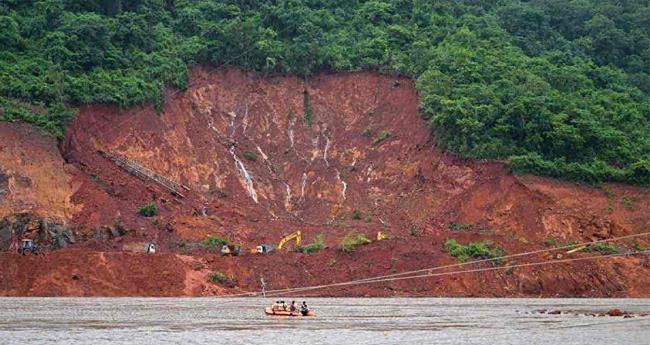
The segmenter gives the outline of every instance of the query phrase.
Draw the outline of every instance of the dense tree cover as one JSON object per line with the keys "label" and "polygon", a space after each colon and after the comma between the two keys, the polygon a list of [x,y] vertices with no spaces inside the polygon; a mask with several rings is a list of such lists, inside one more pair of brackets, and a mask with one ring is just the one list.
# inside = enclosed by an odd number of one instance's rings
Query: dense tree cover
{"label": "dense tree cover", "polygon": [[189,64],[229,64],[266,73],[289,73],[308,75],[326,69],[348,71],[367,69],[408,75],[417,80],[423,114],[429,120],[438,139],[447,150],[469,157],[505,159],[515,171],[519,171],[589,182],[613,181],[650,185],[650,9],[647,1],[623,0],[225,0],[3,0],[0,5],[0,115],[5,121],[21,120],[37,124],[60,136],[74,105],[96,102],[129,105],[152,101],[161,108],[163,87],[187,88]]}

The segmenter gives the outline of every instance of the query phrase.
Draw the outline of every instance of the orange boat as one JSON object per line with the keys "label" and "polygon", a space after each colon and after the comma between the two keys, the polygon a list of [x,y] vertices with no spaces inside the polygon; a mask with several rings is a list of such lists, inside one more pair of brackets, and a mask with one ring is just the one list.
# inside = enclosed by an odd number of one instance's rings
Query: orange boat
{"label": "orange boat", "polygon": [[275,310],[271,307],[267,307],[266,309],[265,307],[265,314],[271,316],[280,316],[297,317],[304,316],[311,317],[315,316],[315,314],[312,310],[308,311],[306,315],[304,315],[299,311],[292,312],[285,310]]}

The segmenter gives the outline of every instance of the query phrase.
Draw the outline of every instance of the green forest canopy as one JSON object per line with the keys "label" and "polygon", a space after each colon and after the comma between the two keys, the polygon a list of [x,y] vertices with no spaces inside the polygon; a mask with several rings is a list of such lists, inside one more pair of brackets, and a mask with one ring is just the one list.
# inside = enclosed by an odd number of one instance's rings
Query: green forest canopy
{"label": "green forest canopy", "polygon": [[261,72],[309,75],[324,69],[342,71],[377,70],[386,73],[399,73],[415,78],[421,97],[421,108],[439,142],[448,150],[466,157],[505,159],[513,170],[589,182],[616,181],[650,185],[650,12],[647,1],[625,0],[273,0],[3,0],[0,5],[0,117],[6,121],[21,120],[39,125],[60,137],[76,105],[88,103],[114,103],[124,107],[149,101],[162,108],[162,89],[169,85],[182,89],[188,86],[188,66],[193,64],[234,65]]}

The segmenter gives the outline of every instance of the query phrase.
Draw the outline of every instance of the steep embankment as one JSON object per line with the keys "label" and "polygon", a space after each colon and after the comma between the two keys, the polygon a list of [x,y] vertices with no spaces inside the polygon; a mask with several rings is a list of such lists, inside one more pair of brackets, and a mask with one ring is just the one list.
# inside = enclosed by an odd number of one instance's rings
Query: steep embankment
{"label": "steep embankment", "polygon": [[[195,69],[192,86],[185,92],[168,91],[164,111],[157,113],[150,105],[122,110],[108,106],[83,107],[56,152],[54,141],[25,126],[0,124],[0,197],[0,236],[6,249],[11,228],[46,243],[72,247],[51,252],[44,257],[26,258],[0,253],[2,283],[0,293],[12,295],[198,295],[258,290],[262,275],[272,288],[328,283],[454,263],[442,246],[450,237],[462,242],[491,240],[513,253],[573,242],[609,238],[648,230],[650,223],[650,192],[645,189],[610,184],[599,189],[540,178],[512,176],[500,163],[459,160],[438,150],[418,112],[416,93],[410,80],[368,73],[318,75],[307,82],[293,77],[261,77],[236,70]],[[318,291],[325,295],[431,295],[516,296],[526,295],[597,296],[650,296],[650,261],[646,258],[628,257],[597,261],[392,282]],[[259,243],[276,243],[283,234],[302,229],[305,243],[322,233],[329,248],[311,255],[288,252],[223,259],[196,244],[212,233],[249,248]],[[343,234],[360,231],[373,238],[378,230],[389,234],[392,239],[361,247],[351,254],[336,249]],[[180,197],[158,183],[132,176],[114,162],[122,157],[170,181]],[[123,252],[145,241],[156,241],[162,254],[153,256]],[[211,271],[220,271],[236,280],[235,288],[225,288],[206,282]],[[159,205],[159,215],[150,219],[138,215],[138,208],[153,200]],[[623,250],[646,246],[647,238],[621,244]],[[517,263],[558,258],[550,254],[511,261]],[[575,253],[569,258],[595,254]]]}

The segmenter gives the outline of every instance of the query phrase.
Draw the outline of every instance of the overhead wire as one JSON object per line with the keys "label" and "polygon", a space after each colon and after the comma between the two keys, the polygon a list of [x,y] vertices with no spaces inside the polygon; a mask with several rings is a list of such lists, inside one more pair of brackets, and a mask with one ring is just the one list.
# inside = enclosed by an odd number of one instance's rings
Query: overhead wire
{"label": "overhead wire", "polygon": [[[650,253],[650,250],[621,253],[602,255],[595,255],[587,257],[576,258],[555,260],[537,262],[505,266],[499,266],[466,270],[437,273],[424,274],[411,276],[387,278],[358,282],[349,282],[329,284],[294,289],[288,293],[300,292],[325,288],[355,285],[376,283],[397,281],[421,278],[437,277],[457,274],[474,273],[501,270],[515,268],[540,266],[563,263],[592,260],[597,260],[615,257],[628,256],[639,254],[646,254]],[[286,293],[288,292],[266,292],[266,296],[275,296]]]}
{"label": "overhead wire", "polygon": [[[292,288],[278,289],[231,294],[216,296],[219,297],[233,297],[256,296],[266,293],[266,295],[273,294],[290,293],[308,290],[312,290],[335,286],[340,286],[355,285],[377,281],[383,281],[387,278],[395,278],[425,272],[437,271],[443,269],[466,266],[485,262],[489,262],[549,252],[602,243],[610,242],[650,235],[650,231],[646,232],[633,234],[606,239],[580,243],[519,253],[491,258],[469,261],[467,262],[426,268],[401,272],[393,274],[371,277],[343,282],[302,287]],[[420,277],[431,276],[431,274],[421,275],[415,277]],[[616,256],[626,255],[630,253],[619,254]],[[514,266],[505,266],[508,268]]]}
{"label": "overhead wire", "polygon": [[586,242],[575,244],[569,244],[552,248],[548,248],[525,252],[491,258],[475,260],[469,262],[459,263],[436,267],[398,273],[372,278],[361,279],[361,281],[366,280],[373,280],[379,278],[392,277],[405,275],[447,268],[459,267],[477,263],[497,261],[519,257],[550,252],[567,249],[571,249],[579,247],[593,244],[617,241],[644,236],[650,236],[650,232],[645,232],[607,239]]}

